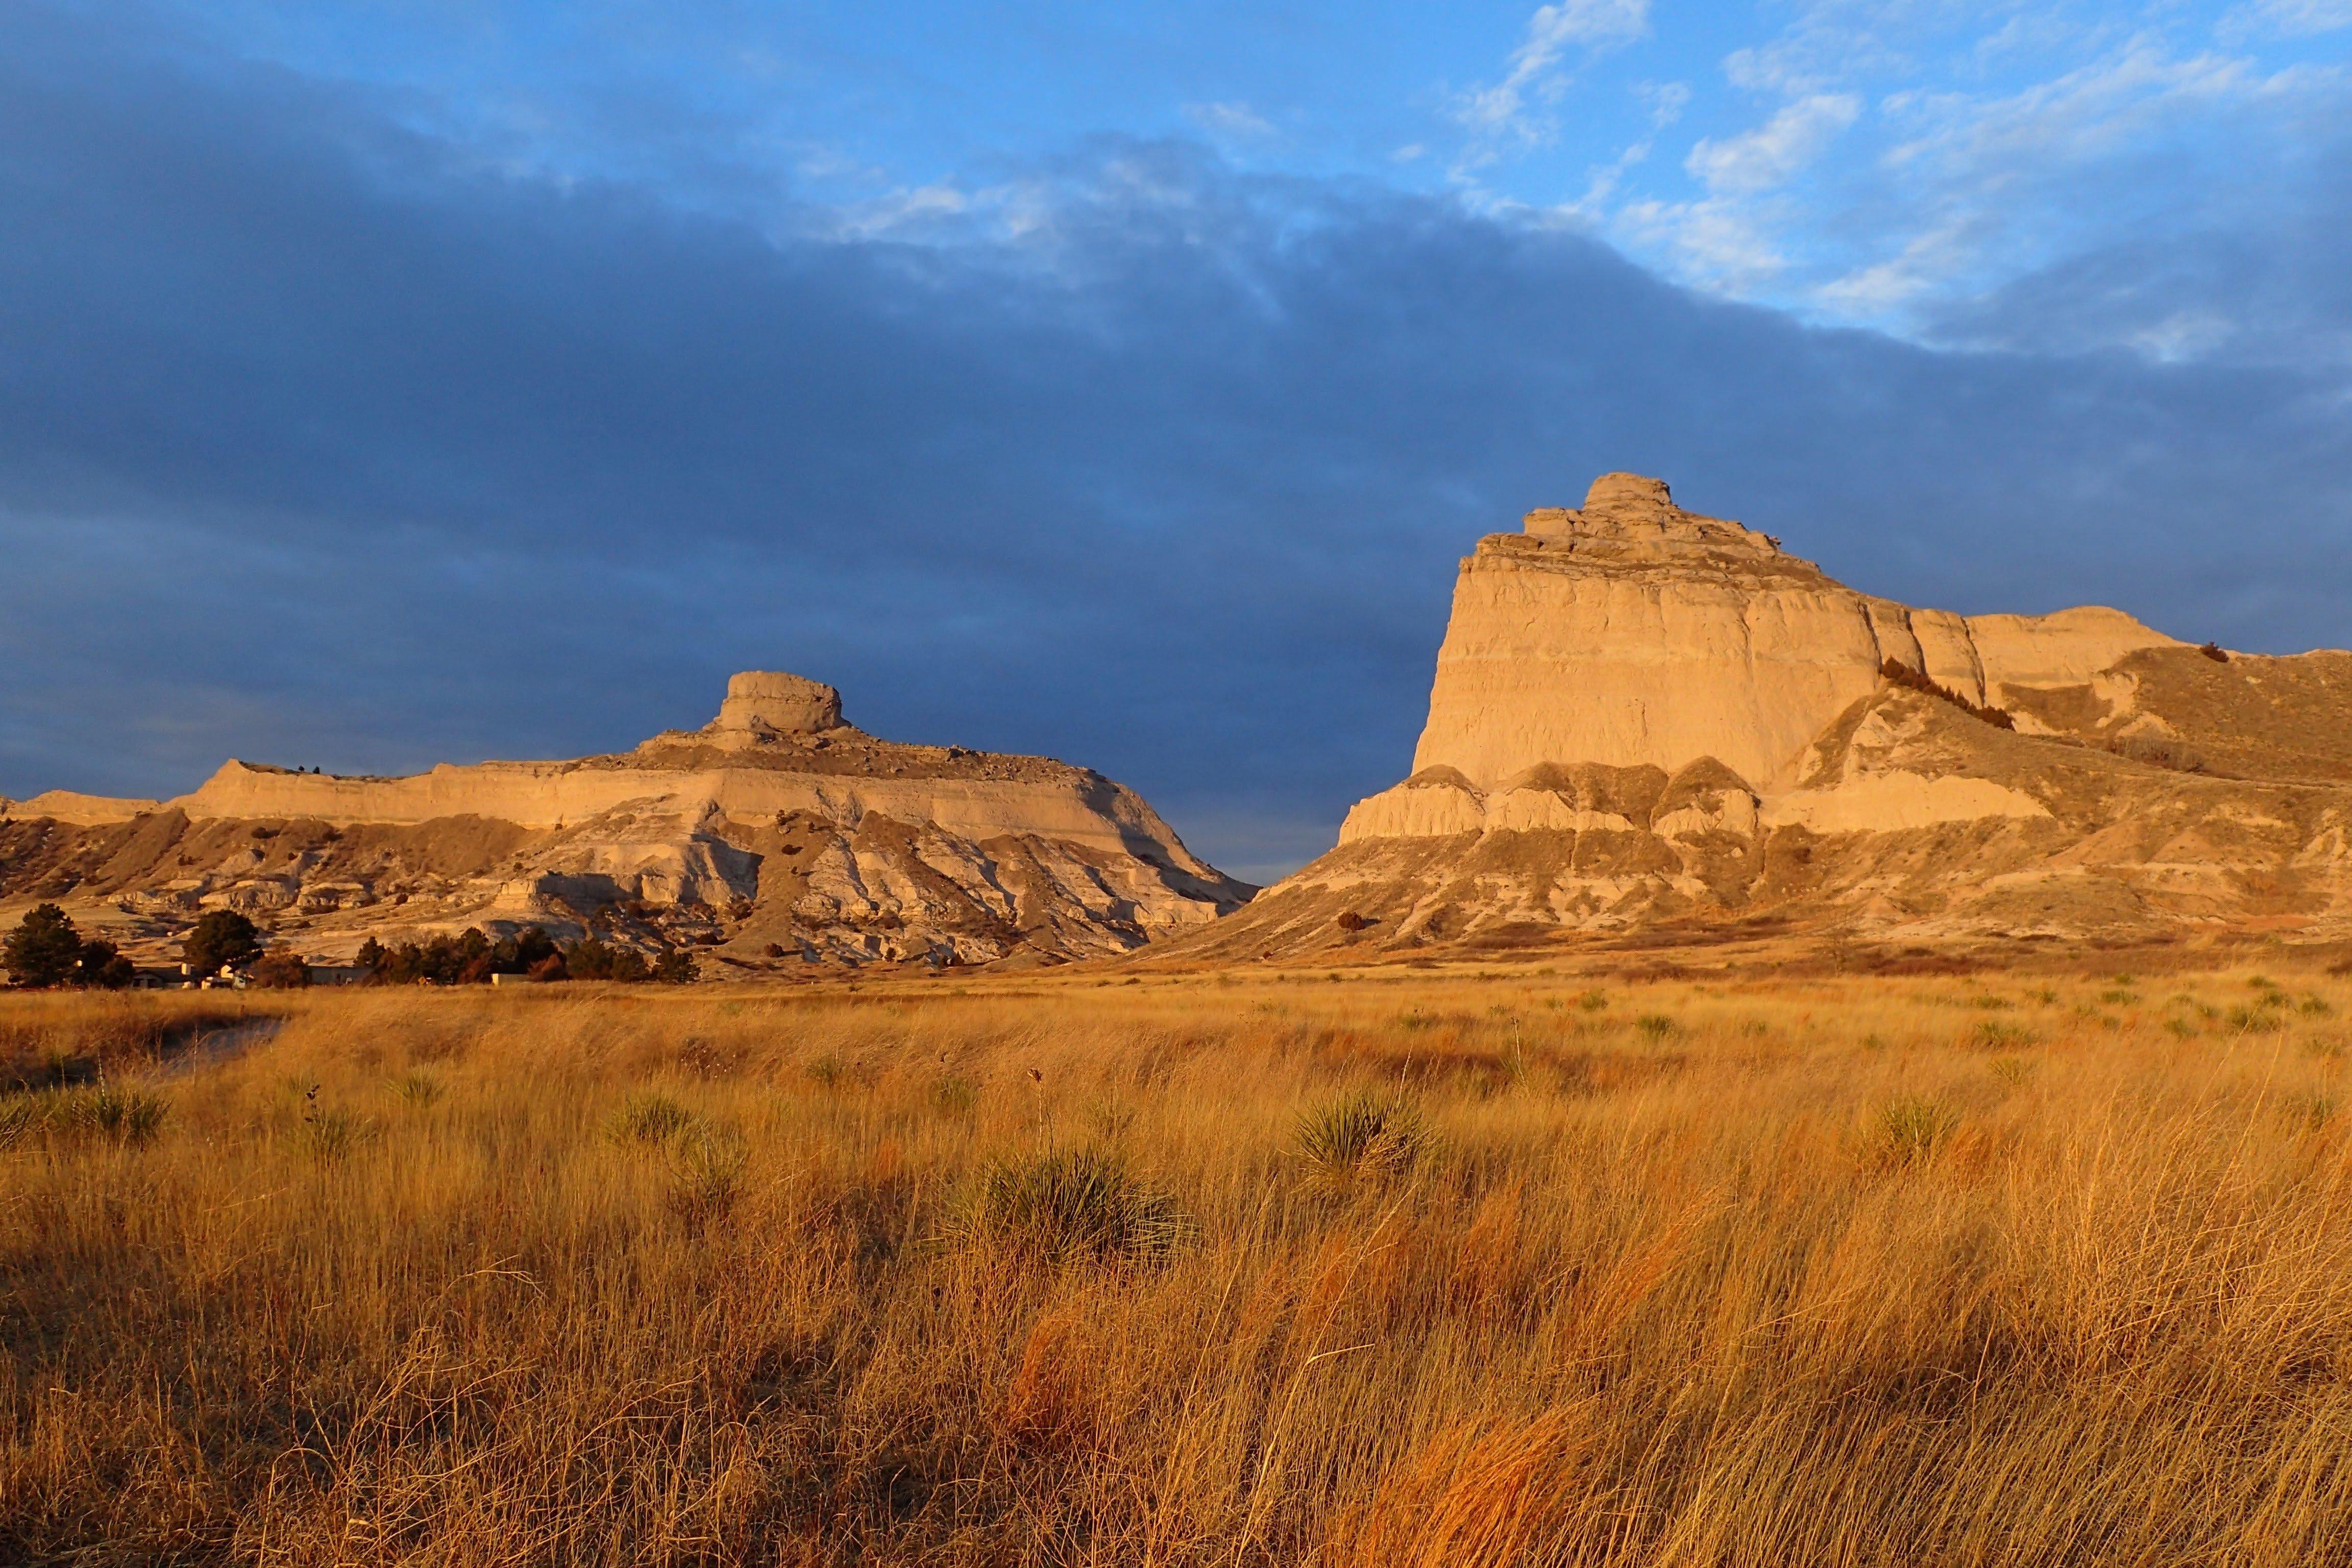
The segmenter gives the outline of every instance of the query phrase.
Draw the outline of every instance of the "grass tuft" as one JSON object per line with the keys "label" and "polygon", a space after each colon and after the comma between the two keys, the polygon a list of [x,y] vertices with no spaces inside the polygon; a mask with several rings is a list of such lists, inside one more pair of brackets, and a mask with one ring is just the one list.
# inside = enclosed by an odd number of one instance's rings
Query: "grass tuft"
{"label": "grass tuft", "polygon": [[643,1091],[630,1095],[604,1123],[607,1139],[621,1147],[662,1147],[682,1135],[697,1123],[693,1112],[671,1097],[656,1091]]}
{"label": "grass tuft", "polygon": [[1164,1258],[1193,1232],[1171,1197],[1136,1180],[1118,1156],[1101,1150],[1077,1149],[993,1160],[982,1171],[949,1234],[970,1245],[1002,1248],[1013,1254],[1059,1262],[1086,1259],[1100,1262],[1149,1261]]}
{"label": "grass tuft", "polygon": [[1940,1100],[1915,1095],[1900,1095],[1889,1101],[1879,1112],[1877,1126],[1881,1152],[1886,1160],[1900,1166],[1930,1161],[1944,1147],[1959,1122],[1957,1111]]}

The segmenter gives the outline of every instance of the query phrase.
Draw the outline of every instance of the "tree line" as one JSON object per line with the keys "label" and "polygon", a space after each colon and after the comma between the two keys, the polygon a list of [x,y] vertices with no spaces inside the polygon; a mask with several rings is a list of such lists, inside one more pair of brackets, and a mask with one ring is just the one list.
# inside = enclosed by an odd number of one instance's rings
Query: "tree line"
{"label": "tree line", "polygon": [[[650,963],[634,950],[589,937],[560,945],[543,929],[532,925],[512,936],[493,940],[478,929],[388,946],[371,936],[361,948],[357,961],[369,984],[488,984],[495,974],[521,975],[536,981],[592,980],[688,984],[698,978],[692,956],[683,952],[667,952]],[[46,902],[31,910],[0,945],[0,963],[18,988],[121,989],[134,984],[137,970],[111,941],[83,936],[58,905]],[[310,966],[291,947],[267,948],[254,921],[235,910],[213,910],[201,917],[181,942],[187,974],[201,978],[241,971],[248,984],[268,987],[299,987],[310,984]]]}

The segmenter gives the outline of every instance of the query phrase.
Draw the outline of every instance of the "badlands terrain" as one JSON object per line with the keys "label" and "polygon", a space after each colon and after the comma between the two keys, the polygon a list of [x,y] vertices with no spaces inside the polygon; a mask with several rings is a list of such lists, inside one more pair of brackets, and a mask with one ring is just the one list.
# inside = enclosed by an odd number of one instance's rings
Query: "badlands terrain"
{"label": "badlands terrain", "polygon": [[0,1562],[34,1563],[1150,1565],[1153,1568],[2200,1567],[2352,1563],[2352,962],[2343,955],[2346,655],[2267,658],[2182,645],[2110,610],[1966,618],[1867,599],[1744,528],[1676,510],[1660,483],[1615,475],[1465,561],[1413,772],[1354,809],[1334,851],[1250,901],[1119,785],[1064,763],[879,742],[845,724],[833,689],[775,673],[737,676],[716,721],[613,756],[357,780],[236,763],[173,802],[37,797],[0,821],[0,923],[41,898],[155,952],[202,909],[243,908],[303,949],[521,921],[705,957],[733,986],[527,985],[0,995]]}
{"label": "badlands terrain", "polygon": [[2110,608],[1970,616],[1914,608],[1848,589],[1759,531],[1680,510],[1661,480],[1614,473],[1595,481],[1582,509],[1530,511],[1520,533],[1487,536],[1464,562],[1411,776],[1353,806],[1334,850],[1181,947],[1201,958],[1547,946],[1567,935],[1712,942],[1798,932],[1893,949],[2046,940],[2131,944],[2249,934],[2332,943],[2352,933],[2352,653],[2265,657],[2185,644]]}
{"label": "badlands terrain", "polygon": [[1232,910],[1254,890],[1196,859],[1141,798],[1093,771],[1045,759],[882,742],[845,722],[835,689],[783,673],[735,675],[718,718],[697,731],[664,732],[621,756],[450,766],[406,778],[344,777],[230,761],[193,794],[164,802],[51,795],[0,805],[0,923],[38,900],[59,902],[86,933],[108,936],[135,958],[169,956],[178,936],[207,908],[235,909],[312,958],[346,959],[372,936],[386,943],[475,927],[496,938],[535,924],[561,940],[593,933],[647,952],[694,948],[709,978],[803,972],[811,964],[1040,963],[1123,952]]}
{"label": "badlands terrain", "polygon": [[1464,560],[1410,776],[1350,809],[1333,850],[1261,895],[1196,858],[1140,797],[1090,770],[1045,760],[882,742],[845,722],[834,689],[780,673],[737,675],[717,720],[612,757],[447,766],[412,778],[347,778],[231,761],[193,794],[160,803],[55,794],[0,805],[0,923],[47,900],[139,959],[161,959],[203,910],[236,909],[314,959],[476,926],[495,939],[537,924],[562,941],[593,934],[646,953],[693,949],[706,979],[756,979],[845,967],[1051,963],[1137,952],[1179,963],[1695,944],[1901,954],[2050,941],[2114,947],[2255,940],[2331,945],[2352,938],[2352,653],[2256,656],[2176,639],[2112,608],[1971,616],[1908,606],[1847,588],[1759,531],[1679,509],[1660,479],[1608,474],[1576,509],[1539,509]]}

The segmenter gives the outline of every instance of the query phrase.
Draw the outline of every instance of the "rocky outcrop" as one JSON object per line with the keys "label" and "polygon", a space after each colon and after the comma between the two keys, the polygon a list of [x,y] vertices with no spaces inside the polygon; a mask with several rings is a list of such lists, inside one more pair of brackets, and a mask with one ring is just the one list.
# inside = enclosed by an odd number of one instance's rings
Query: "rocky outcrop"
{"label": "rocky outcrop", "polygon": [[128,942],[163,943],[203,910],[220,906],[270,919],[312,953],[339,957],[362,942],[478,926],[494,934],[536,923],[561,936],[596,932],[646,949],[688,945],[709,950],[706,973],[801,973],[809,963],[1048,962],[1118,952],[1205,923],[1240,905],[1253,890],[1196,858],[1143,799],[1097,773],[1045,759],[883,742],[845,722],[835,689],[783,673],[738,674],[716,720],[698,730],[665,731],[628,753],[557,762],[492,762],[389,779],[309,773],[231,760],[194,792],[169,802],[119,802],[68,812],[50,795],[15,805],[0,822],[0,909],[51,897]]}
{"label": "rocky outcrop", "polygon": [[731,747],[754,746],[779,737],[803,734],[816,735],[843,726],[840,695],[835,688],[783,672],[749,671],[732,675],[719,716],[709,728],[715,741]]}
{"label": "rocky outcrop", "polygon": [[19,802],[0,797],[0,819],[47,819],[78,826],[88,826],[127,821],[142,814],[158,809],[161,803],[150,800],[98,796],[55,789]]}
{"label": "rocky outcrop", "polygon": [[2316,940],[2352,936],[2345,840],[2352,811],[2352,654],[2262,658],[2188,646],[2111,608],[1970,616],[1905,605],[1850,590],[1755,530],[1677,509],[1663,481],[1618,473],[1595,480],[1582,508],[1533,510],[1519,533],[1488,536],[1463,563],[1411,776],[1349,811],[1335,848],[1186,948],[1224,953],[1529,942],[1678,921],[1726,926],[1755,919],[1934,940],[2010,934],[2130,936],[2253,924]]}
{"label": "rocky outcrop", "polygon": [[1413,771],[1451,766],[1484,789],[1543,763],[1570,760],[1676,769],[1710,755],[1761,789],[1793,784],[1809,744],[1839,713],[1876,689],[1885,659],[1906,663],[1977,701],[1999,703],[2011,688],[2081,683],[2135,650],[2179,645],[2117,611],[2083,608],[2047,616],[1960,616],[1870,597],[1841,585],[1762,533],[1674,507],[1664,482],[1615,473],[1596,480],[1582,509],[1530,511],[1520,534],[1488,536],[1463,563]]}

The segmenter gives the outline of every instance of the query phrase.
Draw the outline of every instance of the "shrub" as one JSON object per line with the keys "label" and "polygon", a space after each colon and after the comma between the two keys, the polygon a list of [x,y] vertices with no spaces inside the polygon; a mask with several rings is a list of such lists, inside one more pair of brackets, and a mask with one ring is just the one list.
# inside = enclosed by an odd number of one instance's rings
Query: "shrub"
{"label": "shrub", "polygon": [[1298,1152],[1309,1164],[1313,1184],[1332,1192],[1347,1191],[1361,1179],[1391,1177],[1409,1170],[1423,1151],[1424,1139],[1419,1115],[1411,1105],[1367,1089],[1301,1113],[1295,1131]]}
{"label": "shrub", "polygon": [[1635,1020],[1635,1028],[1648,1042],[1654,1045],[1662,1042],[1675,1031],[1676,1022],[1670,1016],[1654,1014],[1642,1016]]}
{"label": "shrub", "polygon": [[95,1085],[49,1089],[13,1096],[0,1102],[0,1152],[41,1133],[53,1138],[105,1140],[134,1147],[146,1145],[158,1135],[168,1113],[168,1104],[157,1097],[101,1083]]}
{"label": "shrub", "polygon": [[299,953],[289,949],[278,948],[267,952],[249,967],[247,977],[254,985],[272,989],[305,988],[310,984],[310,968]]}
{"label": "shrub", "polygon": [[692,984],[699,978],[696,963],[691,955],[682,951],[672,951],[661,954],[652,968],[650,978],[656,983],[675,984]]}
{"label": "shrub", "polygon": [[1170,1197],[1138,1182],[1115,1155],[1091,1149],[994,1160],[982,1173],[951,1232],[961,1239],[1055,1261],[1087,1259],[1103,1262],[1161,1259],[1189,1237],[1192,1227]]}
{"label": "shrub", "polygon": [[129,986],[136,977],[135,968],[128,958],[121,955],[114,943],[104,939],[93,938],[83,943],[68,983],[78,988],[116,990]]}
{"label": "shrub", "polygon": [[637,982],[647,978],[650,972],[643,957],[634,950],[586,937],[562,951],[567,976],[574,980],[607,980],[620,982]]}
{"label": "shrub", "polygon": [[2215,642],[2210,640],[2199,647],[2198,651],[2206,658],[2216,662],[2228,663],[2230,655]]}
{"label": "shrub", "polygon": [[1979,1021],[1973,1033],[1973,1041],[1979,1047],[1996,1050],[2014,1050],[2033,1045],[2034,1037],[2030,1031],[2021,1026],[2005,1025],[1993,1019]]}
{"label": "shrub", "polygon": [[2182,742],[2162,737],[2141,735],[2127,735],[2110,738],[2105,744],[2109,752],[2146,764],[2175,771],[2196,773],[2205,772],[2208,764],[2202,754]]}
{"label": "shrub", "polygon": [[1996,728],[2011,731],[2014,727],[2013,716],[2007,710],[1997,707],[1972,702],[1958,692],[1936,681],[1925,673],[1890,658],[1882,662],[1880,675],[1889,682],[1938,699]]}
{"label": "shrub", "polygon": [[372,937],[359,951],[358,963],[371,971],[373,983],[391,984],[488,984],[495,974],[527,974],[535,979],[563,978],[563,960],[554,942],[539,926],[530,926],[510,936],[495,942],[476,927],[454,936],[440,934],[421,944],[411,942],[386,949]]}

